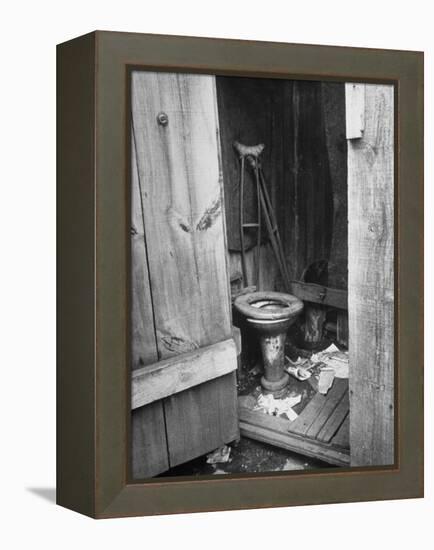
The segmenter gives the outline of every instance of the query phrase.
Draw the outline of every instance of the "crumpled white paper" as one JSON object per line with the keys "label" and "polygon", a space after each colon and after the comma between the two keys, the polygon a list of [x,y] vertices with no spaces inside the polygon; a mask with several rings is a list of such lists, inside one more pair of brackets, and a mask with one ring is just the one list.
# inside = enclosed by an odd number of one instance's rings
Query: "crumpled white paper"
{"label": "crumpled white paper", "polygon": [[230,461],[230,457],[231,449],[227,444],[217,449],[207,455],[207,464],[213,464],[226,463]]}
{"label": "crumpled white paper", "polygon": [[349,370],[348,353],[341,351],[333,344],[325,350],[311,356],[311,361],[314,363],[323,363],[328,368],[323,370],[333,369],[335,378],[349,378]]}
{"label": "crumpled white paper", "polygon": [[275,399],[272,394],[262,394],[258,397],[256,410],[261,409],[267,414],[277,416],[282,414],[286,414],[290,421],[295,420],[298,416],[296,412],[291,408],[301,402],[301,395],[293,396],[282,399]]}

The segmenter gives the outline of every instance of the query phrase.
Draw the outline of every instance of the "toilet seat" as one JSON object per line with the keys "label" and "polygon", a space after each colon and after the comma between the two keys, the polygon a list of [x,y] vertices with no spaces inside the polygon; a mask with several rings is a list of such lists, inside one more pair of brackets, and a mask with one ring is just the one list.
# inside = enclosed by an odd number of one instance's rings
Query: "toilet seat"
{"label": "toilet seat", "polygon": [[303,308],[303,302],[296,297],[292,295],[284,293],[271,291],[259,291],[242,295],[236,298],[234,305],[238,310],[248,318],[263,320],[283,320],[300,312]]}

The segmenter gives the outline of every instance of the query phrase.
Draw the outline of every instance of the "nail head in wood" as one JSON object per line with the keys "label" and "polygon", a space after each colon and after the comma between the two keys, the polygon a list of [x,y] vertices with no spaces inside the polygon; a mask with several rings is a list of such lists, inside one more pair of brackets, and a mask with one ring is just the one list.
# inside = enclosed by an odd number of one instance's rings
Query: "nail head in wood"
{"label": "nail head in wood", "polygon": [[161,112],[159,114],[158,112],[157,118],[158,124],[160,124],[162,126],[167,126],[169,121],[167,113]]}

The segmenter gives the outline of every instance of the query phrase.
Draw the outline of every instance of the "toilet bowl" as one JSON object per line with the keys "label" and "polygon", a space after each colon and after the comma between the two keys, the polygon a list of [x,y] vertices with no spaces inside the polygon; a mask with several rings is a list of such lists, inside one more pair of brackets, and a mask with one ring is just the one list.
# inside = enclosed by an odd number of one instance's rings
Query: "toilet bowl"
{"label": "toilet bowl", "polygon": [[264,367],[264,374],[261,379],[261,384],[266,393],[272,393],[274,397],[279,398],[284,394],[290,377],[284,370],[285,344],[287,331],[303,308],[303,302],[292,295],[278,292],[266,291],[260,291],[245,294],[237,297],[234,303],[235,308],[245,317],[250,326],[254,328],[259,337]]}

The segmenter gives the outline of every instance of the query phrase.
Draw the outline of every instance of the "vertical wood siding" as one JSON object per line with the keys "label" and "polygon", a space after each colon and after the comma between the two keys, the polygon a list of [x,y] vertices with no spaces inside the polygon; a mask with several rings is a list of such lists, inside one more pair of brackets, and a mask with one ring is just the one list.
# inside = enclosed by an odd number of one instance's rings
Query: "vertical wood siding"
{"label": "vertical wood siding", "polygon": [[138,176],[135,139],[132,131],[131,144],[132,165],[131,170],[131,292],[132,319],[131,317],[132,368],[136,369],[155,362],[158,360],[152,302],[149,277],[141,195],[140,184]]}
{"label": "vertical wood siding", "polygon": [[349,340],[351,417],[350,428],[351,466],[382,465],[393,464],[394,460],[394,200],[393,186],[394,182],[393,149],[394,139],[393,86],[364,85],[364,130],[361,138],[348,140],[348,195],[349,217]]}
{"label": "vertical wood siding", "polygon": [[[148,268],[140,185],[138,176],[135,139],[132,131],[131,142],[131,293],[131,365],[133,370],[154,363],[158,360]],[[162,400],[131,411],[131,438],[132,444],[131,463],[133,479],[151,477],[169,468],[169,462],[163,405]]]}
{"label": "vertical wood siding", "polygon": [[[233,149],[234,139],[247,144],[265,143],[263,167],[282,237],[287,266],[291,277],[300,278],[305,268],[312,262],[328,259],[334,267],[330,272],[329,285],[347,289],[347,243],[346,156],[344,84],[301,81],[223,77],[217,77],[217,86],[222,145],[229,252],[232,276],[239,270],[239,163]],[[273,257],[264,242],[262,249],[261,270],[264,289],[282,290],[283,286]],[[246,182],[246,210],[249,221],[256,219],[256,206],[251,177]],[[255,274],[256,250],[251,249],[247,255],[247,271]],[[254,247],[256,234],[253,229],[248,245]]]}
{"label": "vertical wood siding", "polygon": [[[136,142],[139,177],[142,188],[142,200],[153,302],[158,355],[161,359],[223,340],[231,336],[230,318],[223,225],[221,185],[218,160],[217,126],[213,77],[139,71],[133,73],[132,100],[134,133]],[[165,127],[157,122],[157,116],[161,111],[168,115],[168,123]]]}

